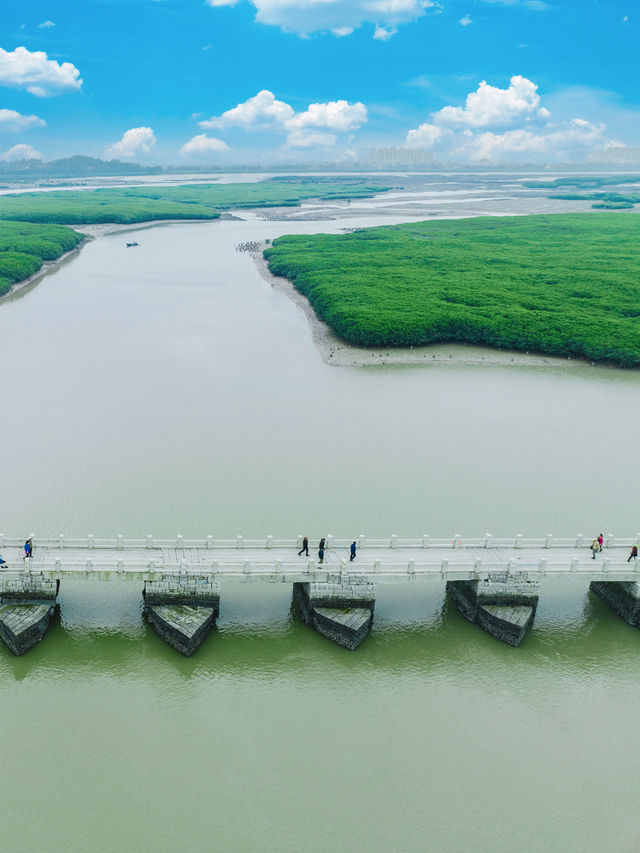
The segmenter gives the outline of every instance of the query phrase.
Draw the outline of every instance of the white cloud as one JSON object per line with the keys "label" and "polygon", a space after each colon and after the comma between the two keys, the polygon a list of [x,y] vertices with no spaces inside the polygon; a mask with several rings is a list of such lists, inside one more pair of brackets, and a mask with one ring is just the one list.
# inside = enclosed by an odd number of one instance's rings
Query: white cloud
{"label": "white cloud", "polygon": [[213,137],[209,137],[204,133],[193,137],[180,148],[179,152],[180,156],[203,155],[224,152],[230,150],[228,145],[222,140]]}
{"label": "white cloud", "polygon": [[477,90],[468,94],[464,107],[447,106],[432,115],[434,122],[448,126],[471,127],[504,126],[523,118],[534,118],[549,119],[549,111],[539,108],[540,100],[537,90],[537,85],[525,77],[516,75],[511,78],[509,88],[503,89],[492,86],[483,81],[479,85]]}
{"label": "white cloud", "polygon": [[221,128],[236,125],[247,128],[258,125],[281,124],[294,115],[294,111],[292,107],[284,102],[276,100],[272,92],[268,90],[262,90],[256,95],[244,102],[218,116],[199,122],[199,126],[204,129]]}
{"label": "white cloud", "polygon": [[364,104],[360,102],[350,104],[344,100],[340,100],[324,103],[316,103],[310,104],[306,111],[294,115],[285,121],[286,128],[295,129],[308,127],[327,128],[338,131],[346,131],[356,129],[367,121],[367,110]]}
{"label": "white cloud", "polygon": [[[306,110],[296,113],[292,107],[285,102],[277,100],[270,90],[263,90],[256,95],[217,116],[199,122],[200,128],[221,128],[240,127],[246,131],[267,129],[278,133],[288,133],[285,145],[292,148],[327,147],[335,144],[338,138],[335,133],[345,133],[357,129],[369,119],[366,106],[360,102],[350,103],[345,100],[340,100],[310,104]],[[206,140],[205,133],[191,140]]]}
{"label": "white cloud", "polygon": [[38,127],[45,126],[47,122],[35,115],[23,115],[13,110],[2,108],[0,111],[0,130],[23,130],[32,127]]}
{"label": "white cloud", "polygon": [[387,28],[377,25],[374,32],[373,38],[382,41],[386,41],[393,37],[397,32],[397,27],[391,27]]}
{"label": "white cloud", "polygon": [[41,51],[31,52],[24,47],[18,47],[11,53],[0,48],[0,85],[25,89],[32,94],[41,97],[58,94],[67,91],[78,91],[82,85],[82,81],[79,70],[71,63],[67,62],[59,63],[54,60],[49,60],[46,53]]}
{"label": "white cloud", "polygon": [[13,162],[25,159],[42,159],[42,154],[30,145],[26,144],[17,144],[0,155],[0,160],[7,162]]}
{"label": "white cloud", "polygon": [[154,146],[156,141],[154,131],[149,127],[138,127],[127,130],[119,141],[109,146],[107,150],[108,154],[115,158],[127,157],[148,154]]}
{"label": "white cloud", "polygon": [[[493,162],[534,159],[554,160],[567,160],[594,147],[606,144],[604,124],[577,118],[551,123],[549,110],[541,106],[536,84],[523,77],[513,76],[508,89],[500,89],[482,82],[476,91],[467,96],[464,107],[448,106],[431,115],[430,120],[407,132],[405,144],[411,148],[425,148],[437,151],[439,156],[456,161]],[[505,129],[508,125],[520,125]]]}
{"label": "white cloud", "polygon": [[550,4],[541,0],[484,0],[484,2],[499,4],[507,6],[520,6],[528,9],[532,11],[545,11],[550,8]]}
{"label": "white cloud", "polygon": [[441,127],[428,123],[424,123],[417,128],[409,131],[406,138],[406,146],[410,148],[432,148],[442,137],[445,132]]}
{"label": "white cloud", "polygon": [[50,28],[55,27],[55,23],[51,20],[47,20],[42,22],[37,26],[40,28]]}
{"label": "white cloud", "polygon": [[[338,36],[346,35],[366,22],[376,25],[376,34],[383,28],[390,32],[395,26],[412,21],[424,15],[428,9],[439,10],[437,0],[250,0],[256,11],[255,20],[260,23],[279,27],[285,31],[305,36],[315,32],[330,32]],[[209,6],[216,7],[233,5],[239,0],[206,0]],[[379,39],[384,37],[378,34],[373,36]]]}
{"label": "white cloud", "polygon": [[310,132],[303,130],[292,130],[287,137],[286,145],[290,147],[304,148],[313,147],[328,147],[334,145],[337,140],[336,134],[317,132]]}
{"label": "white cloud", "polygon": [[548,157],[569,157],[578,149],[590,149],[603,142],[604,125],[594,125],[578,118],[563,124],[559,129],[546,133],[535,132],[529,129],[515,129],[499,134],[488,132],[477,135],[465,142],[452,152],[452,158],[461,157],[475,161],[498,161],[506,159],[512,159],[514,155],[527,155],[536,154]]}
{"label": "white cloud", "polygon": [[472,22],[472,21],[471,17],[467,14],[463,18],[459,19],[459,24],[464,27],[465,27],[469,26]]}

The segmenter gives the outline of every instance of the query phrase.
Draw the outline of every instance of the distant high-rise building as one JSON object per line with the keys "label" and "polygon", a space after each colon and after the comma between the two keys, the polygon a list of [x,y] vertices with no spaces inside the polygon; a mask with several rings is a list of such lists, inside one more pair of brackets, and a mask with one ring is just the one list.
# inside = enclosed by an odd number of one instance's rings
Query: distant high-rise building
{"label": "distant high-rise building", "polygon": [[422,149],[413,149],[401,147],[387,147],[381,148],[360,149],[359,154],[359,162],[378,168],[403,167],[423,167],[433,163],[433,152]]}
{"label": "distant high-rise building", "polygon": [[628,165],[640,165],[640,147],[624,146],[625,145],[616,146],[609,146],[605,151],[594,151],[588,158],[588,162],[593,163]]}

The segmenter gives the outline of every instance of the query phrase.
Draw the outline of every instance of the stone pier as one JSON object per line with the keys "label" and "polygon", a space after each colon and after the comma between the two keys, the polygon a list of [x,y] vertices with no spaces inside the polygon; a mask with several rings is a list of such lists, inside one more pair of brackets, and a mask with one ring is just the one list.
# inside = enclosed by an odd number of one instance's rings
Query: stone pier
{"label": "stone pier", "polygon": [[0,588],[0,638],[15,655],[22,655],[42,640],[49,626],[51,616],[54,612],[59,588],[59,580],[45,580],[41,574],[32,574],[27,570],[4,577]]}
{"label": "stone pier", "polygon": [[539,582],[528,580],[526,574],[505,573],[500,575],[491,575],[487,580],[467,581],[449,581],[446,586],[447,592],[456,604],[461,613],[470,621],[476,623],[491,635],[513,646],[518,646],[524,638],[534,619],[539,597]]}
{"label": "stone pier", "polygon": [[313,626],[319,633],[350,650],[356,649],[368,634],[372,624],[375,604],[375,590],[373,584],[363,580],[354,580],[351,576],[347,582],[338,576],[335,580],[324,582],[293,583],[293,596],[304,622]]}
{"label": "stone pier", "polygon": [[640,627],[640,583],[636,581],[625,582],[593,581],[590,585],[590,589],[604,601],[629,624],[635,627]]}
{"label": "stone pier", "polygon": [[219,614],[220,584],[209,575],[185,575],[164,575],[160,581],[146,581],[143,593],[145,615],[160,637],[185,656],[190,656],[198,649],[214,626]]}

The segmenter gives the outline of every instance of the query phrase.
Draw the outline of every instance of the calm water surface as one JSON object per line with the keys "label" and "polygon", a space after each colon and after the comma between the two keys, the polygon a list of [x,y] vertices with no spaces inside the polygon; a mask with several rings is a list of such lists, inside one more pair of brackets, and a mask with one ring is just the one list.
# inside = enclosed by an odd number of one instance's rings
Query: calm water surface
{"label": "calm water surface", "polygon": [[[193,659],[183,659],[141,622],[140,590],[135,584],[63,583],[56,621],[42,644],[20,660],[0,647],[0,718],[3,728],[1,816],[3,849],[73,851],[354,851],[639,851],[637,743],[640,735],[640,636],[579,585],[551,580],[543,589],[534,632],[514,651],[464,621],[437,583],[380,588],[373,633],[357,653],[348,653],[303,627],[291,612],[291,587],[232,583],[224,587],[219,627]],[[10,535],[176,535],[422,535],[609,532],[630,535],[640,529],[637,503],[639,375],[589,366],[556,368],[441,366],[338,368],[323,363],[301,310],[260,278],[250,258],[234,251],[235,243],[296,231],[335,230],[364,221],[346,210],[333,222],[267,222],[247,213],[248,221],[158,226],[125,235],[142,246],[126,251],[122,233],[101,238],[40,284],[0,307],[0,338],[3,343],[0,526]],[[386,209],[375,222],[398,221]]]}

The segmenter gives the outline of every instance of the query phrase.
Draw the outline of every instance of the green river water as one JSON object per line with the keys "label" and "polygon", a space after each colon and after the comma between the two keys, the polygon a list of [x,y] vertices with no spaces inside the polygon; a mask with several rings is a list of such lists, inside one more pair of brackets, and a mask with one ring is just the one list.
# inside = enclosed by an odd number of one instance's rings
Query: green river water
{"label": "green river water", "polygon": [[[354,654],[305,628],[291,611],[290,586],[230,583],[223,587],[219,626],[191,660],[166,646],[141,619],[141,591],[135,583],[63,582],[57,615],[44,641],[21,659],[0,647],[0,849],[15,851],[225,851],[229,853],[481,851],[639,851],[640,632],[631,629],[582,585],[569,579],[544,584],[533,631],[518,650],[507,647],[465,622],[437,583],[379,587],[373,633]],[[541,367],[460,365],[331,367],[322,360],[301,310],[260,278],[250,257],[233,251],[239,241],[361,224],[354,210],[332,222],[265,222],[249,214],[244,222],[166,225],[125,235],[142,245],[127,251],[123,233],[102,237],[42,282],[0,306],[2,531],[8,535],[200,536],[391,535],[516,535],[635,534],[640,528],[637,503],[639,374],[586,366]],[[401,219],[386,211],[376,221]]]}

